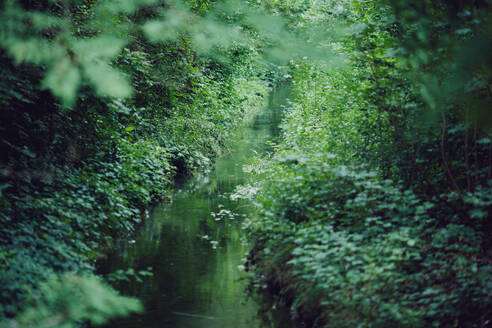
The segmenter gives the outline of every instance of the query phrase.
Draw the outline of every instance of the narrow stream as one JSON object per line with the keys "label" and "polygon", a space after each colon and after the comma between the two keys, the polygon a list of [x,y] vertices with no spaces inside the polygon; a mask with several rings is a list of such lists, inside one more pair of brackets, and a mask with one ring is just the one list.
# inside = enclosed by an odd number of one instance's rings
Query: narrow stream
{"label": "narrow stream", "polygon": [[113,322],[107,327],[131,327],[148,328],[153,327],[194,328],[201,327],[214,328],[258,328],[262,327],[281,328],[294,327],[286,313],[279,310],[265,310],[265,303],[259,295],[253,296],[247,290],[249,274],[241,270],[244,258],[250,247],[247,237],[241,227],[242,220],[253,208],[244,200],[234,201],[229,198],[237,185],[244,183],[243,165],[257,153],[263,154],[272,150],[266,142],[278,138],[281,109],[286,100],[288,88],[279,88],[270,94],[268,105],[256,118],[253,123],[237,131],[237,139],[230,154],[217,159],[214,170],[207,175],[194,178],[187,182],[181,190],[176,191],[171,204],[162,204],[153,209],[150,217],[132,241],[123,241],[102,267],[106,273],[131,268],[137,271],[152,267],[153,276],[147,277],[141,282],[129,281],[120,283],[122,294],[137,296],[143,301],[146,313]]}

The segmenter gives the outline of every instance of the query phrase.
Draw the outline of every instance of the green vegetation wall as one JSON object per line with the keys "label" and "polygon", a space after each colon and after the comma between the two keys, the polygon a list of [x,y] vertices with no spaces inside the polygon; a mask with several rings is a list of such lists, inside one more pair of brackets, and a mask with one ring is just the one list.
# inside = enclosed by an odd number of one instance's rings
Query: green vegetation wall
{"label": "green vegetation wall", "polygon": [[492,187],[491,55],[492,20],[489,1],[298,1],[264,1],[272,10],[288,18],[293,28],[299,31],[310,31],[312,42],[319,42],[320,48],[337,54],[328,61],[315,55],[290,62],[292,104],[283,121],[284,138],[273,157],[257,162],[256,180],[261,190],[257,195],[259,214],[247,223],[257,242],[250,256],[250,267],[256,271],[259,287],[266,282],[269,290],[311,327],[485,327],[491,319],[492,269],[490,264]]}
{"label": "green vegetation wall", "polygon": [[[215,156],[226,149],[230,133],[260,106],[267,91],[268,66],[256,62],[259,42],[254,36],[225,40],[212,35],[233,29],[227,21],[207,15],[212,2],[110,1],[11,1],[0,3],[0,246],[0,321],[17,316],[17,324],[24,326],[72,325],[86,320],[99,324],[114,316],[142,309],[136,301],[122,298],[92,275],[96,262],[117,236],[131,233],[139,222],[146,218],[148,206],[153,202],[169,197],[174,179],[209,166]],[[100,296],[105,302],[92,298],[91,294]]]}

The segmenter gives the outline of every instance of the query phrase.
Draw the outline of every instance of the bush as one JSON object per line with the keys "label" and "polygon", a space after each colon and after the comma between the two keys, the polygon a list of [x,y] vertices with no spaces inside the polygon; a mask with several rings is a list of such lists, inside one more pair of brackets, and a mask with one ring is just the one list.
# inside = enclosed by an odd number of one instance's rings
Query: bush
{"label": "bush", "polygon": [[32,299],[29,306],[14,320],[10,321],[9,326],[14,327],[31,327],[48,328],[52,327],[63,328],[75,328],[86,323],[100,325],[108,322],[110,318],[126,316],[134,312],[139,312],[143,310],[139,301],[135,299],[121,296],[113,289],[94,276],[79,276],[71,274],[66,274],[61,277],[52,276],[40,285],[38,295]]}
{"label": "bush", "polygon": [[334,165],[326,158],[304,160],[301,154],[289,154],[287,163],[285,155],[279,155],[265,170],[263,189],[258,198],[261,205],[258,219],[248,223],[258,244],[250,259],[257,271],[292,309],[313,323],[335,327],[350,327],[355,325],[363,327],[420,327],[450,325],[467,326],[480,325],[490,314],[492,279],[492,267],[482,260],[481,247],[484,234],[479,228],[464,224],[438,202],[425,200],[395,182],[378,178],[376,174],[360,169]]}
{"label": "bush", "polygon": [[27,189],[26,193],[15,195],[4,195],[3,200],[11,205],[2,209],[2,242],[0,246],[2,273],[0,280],[4,288],[1,295],[1,303],[8,306],[3,309],[8,313],[16,313],[19,302],[32,292],[33,288],[50,273],[60,273],[70,271],[90,272],[93,268],[95,259],[101,256],[100,252],[110,246],[112,237],[122,233],[130,233],[143,217],[144,210],[155,200],[168,196],[172,184],[173,168],[169,162],[170,154],[164,149],[150,142],[143,141],[133,144],[122,142],[117,156],[120,160],[112,163],[90,162],[83,168],[67,172],[62,179],[59,178],[41,190]]}
{"label": "bush", "polygon": [[364,1],[339,0],[319,2],[267,2],[272,9],[285,15],[297,32],[310,31],[310,41],[323,40],[318,48],[338,54],[328,64],[313,54],[300,60],[292,60],[289,66],[293,100],[282,124],[284,140],[276,147],[277,155],[259,161],[255,175],[259,213],[248,225],[257,241],[250,256],[251,266],[257,272],[255,284],[266,285],[298,314],[308,321],[307,326],[358,327],[483,327],[491,320],[490,214],[492,210],[491,125],[490,115],[482,111],[491,105],[491,83],[490,56],[484,55],[491,29],[490,2],[384,0]]}

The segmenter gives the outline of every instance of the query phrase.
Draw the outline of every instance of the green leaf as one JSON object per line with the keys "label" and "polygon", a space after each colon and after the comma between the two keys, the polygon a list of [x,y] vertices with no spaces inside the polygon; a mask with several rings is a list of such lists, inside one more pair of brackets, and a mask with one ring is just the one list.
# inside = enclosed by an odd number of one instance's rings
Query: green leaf
{"label": "green leaf", "polygon": [[83,66],[84,72],[95,87],[98,94],[102,96],[107,96],[115,98],[125,98],[131,96],[132,92],[131,86],[123,74],[115,69],[106,64],[101,63],[97,64],[89,64]]}
{"label": "green leaf", "polygon": [[477,218],[481,219],[487,217],[488,213],[488,212],[481,209],[475,208],[477,209],[472,209],[469,213],[471,218]]}
{"label": "green leaf", "polygon": [[12,185],[9,183],[3,183],[5,184],[1,184],[0,187],[0,197],[2,197],[2,193],[4,189],[6,189]]}
{"label": "green leaf", "polygon": [[115,36],[107,35],[100,35],[96,37],[89,39],[85,39],[76,41],[73,48],[74,52],[81,57],[81,60],[90,63],[97,59],[101,59],[106,61],[111,59],[120,53],[121,49],[125,46],[126,42],[124,39],[113,37]]}
{"label": "green leaf", "polygon": [[76,99],[81,79],[79,69],[75,67],[68,57],[64,57],[63,59],[55,63],[53,67],[51,67],[47,73],[43,82],[43,86],[51,90],[53,94],[61,99],[64,103],[69,105],[73,104]]}

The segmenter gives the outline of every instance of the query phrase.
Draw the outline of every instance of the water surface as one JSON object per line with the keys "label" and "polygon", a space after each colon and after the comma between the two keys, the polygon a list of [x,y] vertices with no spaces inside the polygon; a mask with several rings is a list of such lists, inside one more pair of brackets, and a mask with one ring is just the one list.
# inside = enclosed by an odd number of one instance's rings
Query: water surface
{"label": "water surface", "polygon": [[113,272],[119,269],[133,268],[138,271],[152,266],[153,276],[147,277],[141,282],[122,282],[120,288],[123,294],[139,297],[144,302],[145,313],[111,323],[110,327],[167,328],[196,328],[200,327],[215,328],[257,328],[286,328],[293,327],[286,312],[267,309],[258,294],[255,298],[247,290],[249,274],[240,269],[250,245],[241,226],[242,221],[253,208],[246,200],[232,201],[229,194],[246,181],[243,166],[257,154],[263,154],[272,150],[267,142],[278,138],[281,109],[286,100],[287,88],[282,88],[271,92],[268,104],[252,123],[238,130],[230,153],[217,159],[214,169],[211,173],[193,178],[174,194],[172,202],[155,207],[147,221],[138,232],[134,240],[122,241],[114,254],[109,257],[103,268],[105,272]]}

